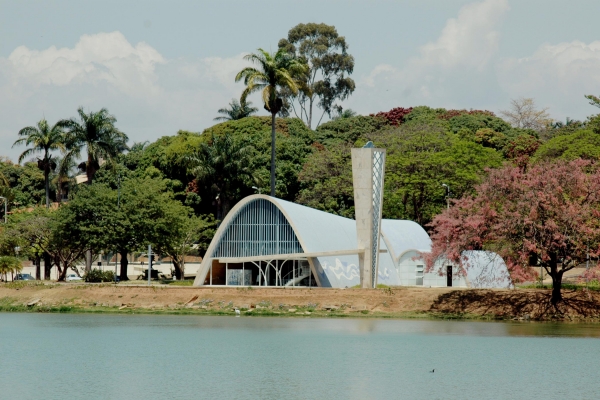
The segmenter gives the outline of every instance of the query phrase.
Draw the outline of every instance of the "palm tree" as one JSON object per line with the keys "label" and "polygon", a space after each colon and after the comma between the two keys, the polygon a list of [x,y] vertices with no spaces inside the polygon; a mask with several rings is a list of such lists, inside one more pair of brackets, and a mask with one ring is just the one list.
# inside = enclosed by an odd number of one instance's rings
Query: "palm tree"
{"label": "palm tree", "polygon": [[248,102],[243,99],[239,102],[235,99],[232,99],[231,103],[229,103],[229,108],[222,108],[218,110],[218,114],[224,114],[213,119],[216,121],[223,121],[238,120],[249,116],[257,112],[259,110],[256,108],[251,106],[252,102],[248,101]]}
{"label": "palm tree", "polygon": [[351,109],[348,109],[350,108],[344,110],[340,107],[338,107],[333,117],[332,116],[332,120],[346,119],[351,118],[357,115],[357,113]]}
{"label": "palm tree", "polygon": [[56,172],[57,173],[53,181],[56,187],[56,194],[57,202],[61,203],[65,196],[67,191],[67,187],[74,181],[74,176],[73,172],[77,166],[72,154],[68,153],[62,157],[57,159],[58,166]]}
{"label": "palm tree", "polygon": [[235,141],[229,133],[218,136],[212,135],[207,143],[202,143],[194,153],[186,158],[189,171],[195,176],[198,183],[208,186],[215,198],[217,209],[217,219],[222,219],[230,209],[233,203],[235,194],[239,192],[240,188],[247,186],[249,182],[259,183],[250,166],[252,147]]}
{"label": "palm tree", "polygon": [[38,160],[38,167],[44,171],[46,204],[49,208],[49,177],[50,171],[56,169],[56,163],[52,156],[51,152],[56,150],[65,151],[65,135],[60,122],[51,127],[45,119],[41,119],[36,126],[31,126],[21,129],[18,134],[21,138],[14,142],[13,146],[18,145],[25,144],[30,147],[25,150],[19,157],[18,162],[20,163],[27,157],[36,153],[42,153],[43,157]]}
{"label": "palm tree", "polygon": [[243,58],[255,64],[258,68],[250,67],[245,68],[236,75],[235,81],[237,82],[243,79],[246,86],[241,97],[244,102],[248,95],[261,90],[265,109],[270,112],[272,117],[271,125],[271,196],[275,196],[275,122],[276,114],[282,109],[283,101],[278,95],[278,89],[286,89],[296,94],[302,85],[301,79],[307,72],[307,66],[296,59],[283,49],[279,49],[276,53],[271,53],[259,48],[257,53],[248,54]]}
{"label": "palm tree", "polygon": [[116,156],[124,151],[128,148],[126,144],[129,137],[115,127],[116,118],[109,114],[108,110],[104,108],[97,112],[85,113],[83,108],[81,107],[77,110],[80,118],[79,121],[74,118],[67,120],[63,120],[58,123],[67,130],[67,142],[68,152],[64,157],[70,157],[74,159],[79,158],[84,147],[86,148],[87,156],[87,160],[80,166],[85,169],[88,184],[92,183],[95,174],[100,167],[101,160],[112,162]]}
{"label": "palm tree", "polygon": [[[80,117],[79,121],[74,118],[60,121],[59,124],[67,129],[67,136],[66,144],[68,151],[64,158],[76,159],[79,158],[84,147],[86,148],[87,156],[87,160],[79,165],[80,169],[84,169],[87,177],[87,184],[91,185],[95,175],[100,167],[100,161],[105,160],[112,163],[117,156],[128,148],[126,144],[129,137],[115,127],[116,118],[110,114],[106,108],[102,108],[101,111],[85,113],[83,107],[79,107],[77,111]],[[86,251],[85,270],[89,273],[92,263],[91,249]]]}

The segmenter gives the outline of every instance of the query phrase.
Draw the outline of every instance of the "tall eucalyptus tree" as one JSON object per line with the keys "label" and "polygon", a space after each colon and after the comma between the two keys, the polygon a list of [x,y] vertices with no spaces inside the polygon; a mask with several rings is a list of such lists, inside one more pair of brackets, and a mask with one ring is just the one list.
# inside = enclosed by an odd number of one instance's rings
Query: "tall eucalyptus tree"
{"label": "tall eucalyptus tree", "polygon": [[335,27],[321,23],[301,23],[291,29],[288,33],[288,37],[280,40],[278,44],[279,48],[285,50],[303,63],[307,64],[307,69],[301,90],[297,93],[287,91],[283,93],[285,100],[296,116],[304,121],[308,127],[312,129],[313,121],[313,109],[316,105],[323,110],[316,124],[317,128],[326,113],[331,117],[333,112],[340,109],[340,105],[334,102],[344,100],[352,94],[355,89],[355,82],[349,76],[354,70],[354,57],[347,52],[348,48],[345,37],[339,35]]}

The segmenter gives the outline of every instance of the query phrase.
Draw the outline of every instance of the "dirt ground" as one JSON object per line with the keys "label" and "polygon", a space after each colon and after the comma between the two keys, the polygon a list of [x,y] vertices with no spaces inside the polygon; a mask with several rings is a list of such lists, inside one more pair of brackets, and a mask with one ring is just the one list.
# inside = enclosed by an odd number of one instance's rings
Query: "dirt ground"
{"label": "dirt ground", "polygon": [[120,285],[104,284],[0,284],[0,310],[12,311],[153,312],[233,314],[237,308],[246,314],[338,315],[398,317],[482,318],[547,320],[600,319],[600,293],[595,291],[563,291],[565,301],[557,309],[550,304],[550,291],[537,289],[487,290],[447,288],[423,288],[407,287],[386,289],[258,288],[227,288]]}

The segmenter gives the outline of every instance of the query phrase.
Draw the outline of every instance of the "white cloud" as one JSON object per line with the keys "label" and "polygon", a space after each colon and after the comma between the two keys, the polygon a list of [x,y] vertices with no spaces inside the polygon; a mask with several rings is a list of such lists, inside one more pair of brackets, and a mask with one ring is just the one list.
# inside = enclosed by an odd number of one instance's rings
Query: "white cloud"
{"label": "white cloud", "polygon": [[129,135],[132,141],[153,140],[160,136],[173,134],[179,129],[199,131],[211,124],[217,110],[227,105],[232,97],[239,97],[244,85],[234,82],[235,74],[248,64],[241,54],[230,57],[213,57],[201,59],[165,59],[156,49],[143,42],[132,44],[119,32],[85,35],[71,48],[57,48],[53,46],[43,50],[36,50],[21,46],[17,48],[6,58],[0,58],[0,118],[4,121],[0,128],[0,155],[10,155],[14,160],[21,149],[9,149],[19,129],[34,124],[44,116],[51,122],[73,116],[79,106],[94,110],[105,107],[118,118],[118,126]]}
{"label": "white cloud", "polygon": [[375,87],[375,82],[378,76],[383,75],[383,79],[396,72],[397,72],[397,69],[388,64],[381,64],[376,66],[367,77],[363,79],[363,83],[370,87]]}
{"label": "white cloud", "polygon": [[498,49],[499,34],[496,29],[505,13],[510,9],[507,0],[487,0],[483,2],[467,4],[459,11],[457,18],[450,18],[447,22],[436,42],[426,44],[420,50],[420,56],[411,60],[412,67],[418,66],[425,67],[440,67],[445,68],[464,67],[475,68],[481,70],[487,65]]}
{"label": "white cloud", "polygon": [[25,84],[36,87],[43,85],[66,86],[64,85],[107,82],[128,95],[142,95],[149,90],[155,89],[156,78],[154,66],[165,62],[164,58],[154,49],[147,44],[142,42],[133,47],[120,32],[83,35],[73,48],[62,48],[58,49],[54,46],[42,51],[31,50],[24,46],[20,46],[12,52],[8,58],[8,62],[12,68],[10,72],[14,84]]}
{"label": "white cloud", "polygon": [[[500,36],[498,28],[509,7],[507,0],[484,0],[486,1],[467,4],[459,10],[457,17],[448,19],[439,36],[435,41],[424,44],[419,50],[419,54],[409,59],[405,65],[399,68],[386,64],[377,65],[369,75],[359,81],[360,85],[354,96],[363,96],[370,99],[366,104],[377,107],[381,110],[392,107],[425,104],[436,106],[458,106],[465,101],[472,101],[480,95],[477,89],[470,93],[464,93],[466,88],[477,87],[477,77],[466,86],[463,85],[464,76],[468,75],[470,79],[485,72],[497,54]],[[372,112],[377,110],[360,110]]]}
{"label": "white cloud", "polygon": [[584,94],[598,94],[600,90],[600,41],[595,41],[588,44],[578,41],[555,44],[544,44],[530,56],[518,59],[514,58],[505,59],[498,67],[498,79],[504,90],[512,97],[524,96],[537,98],[539,104],[550,106],[550,110],[557,114],[556,117],[561,119],[567,116],[580,116],[582,109],[592,114],[594,109],[585,107]]}
{"label": "white cloud", "polygon": [[359,112],[374,112],[400,106],[428,105],[434,107],[461,108],[481,108],[496,111],[508,108],[510,98],[533,97],[541,107],[548,107],[553,118],[561,120],[568,116],[581,119],[599,110],[587,106],[583,94],[600,94],[600,41],[585,43],[578,41],[542,45],[527,58],[499,57],[500,25],[509,8],[506,0],[486,0],[465,5],[458,13],[456,18],[449,18],[436,40],[423,45],[417,54],[401,66],[382,64],[374,68],[371,73],[362,78],[353,97],[348,103]]}

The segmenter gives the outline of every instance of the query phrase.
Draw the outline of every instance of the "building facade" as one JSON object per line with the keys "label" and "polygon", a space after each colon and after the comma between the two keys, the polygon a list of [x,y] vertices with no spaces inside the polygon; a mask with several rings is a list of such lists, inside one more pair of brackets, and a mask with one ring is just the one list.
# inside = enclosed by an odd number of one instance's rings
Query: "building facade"
{"label": "building facade", "polygon": [[[218,229],[199,268],[194,285],[273,286],[309,286],[343,288],[360,286],[360,257],[369,249],[360,248],[357,239],[357,221],[265,195],[253,195],[242,200],[231,210]],[[441,262],[428,272],[420,254],[431,249],[431,241],[425,230],[413,221],[381,219],[380,239],[378,243],[378,263],[375,285],[402,286],[509,287],[510,281],[505,264],[499,256],[488,252],[464,252],[465,259],[469,266],[465,272],[458,266]]]}

